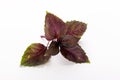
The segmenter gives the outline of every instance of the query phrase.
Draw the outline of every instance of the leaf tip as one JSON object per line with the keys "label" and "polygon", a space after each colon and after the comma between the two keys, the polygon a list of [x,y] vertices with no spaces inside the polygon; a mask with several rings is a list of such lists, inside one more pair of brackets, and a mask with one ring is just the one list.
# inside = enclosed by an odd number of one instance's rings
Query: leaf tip
{"label": "leaf tip", "polygon": [[89,64],[91,63],[89,59],[85,62]]}
{"label": "leaf tip", "polygon": [[46,9],[46,14],[48,14],[49,13]]}
{"label": "leaf tip", "polygon": [[47,14],[51,14],[54,15],[48,11],[46,11],[46,16]]}

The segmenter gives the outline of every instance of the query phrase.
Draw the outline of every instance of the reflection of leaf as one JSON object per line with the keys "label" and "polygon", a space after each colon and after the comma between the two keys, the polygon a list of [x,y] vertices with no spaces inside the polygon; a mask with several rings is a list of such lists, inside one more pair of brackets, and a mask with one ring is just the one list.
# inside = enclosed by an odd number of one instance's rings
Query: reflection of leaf
{"label": "reflection of leaf", "polygon": [[60,52],[61,50],[62,55],[67,59],[74,62],[79,63],[84,63],[89,62],[88,57],[87,58],[86,54],[82,48],[78,45],[76,45],[76,46],[68,48],[64,47],[61,47]]}
{"label": "reflection of leaf", "polygon": [[47,61],[49,61],[47,60],[51,57],[49,56],[44,56],[45,53],[47,48],[42,44],[38,43],[34,43],[32,44],[28,47],[24,53],[23,57],[22,55],[21,65],[28,66],[32,66],[44,63]]}
{"label": "reflection of leaf", "polygon": [[47,51],[46,50],[46,55],[57,55],[59,52],[59,45],[57,41],[52,41]]}
{"label": "reflection of leaf", "polygon": [[47,40],[52,40],[56,38],[58,39],[66,33],[66,29],[65,24],[61,19],[54,15],[50,13],[47,13],[45,19],[45,36]]}
{"label": "reflection of leaf", "polygon": [[87,25],[85,23],[77,21],[69,21],[71,22],[66,22],[67,30],[67,34],[72,35],[77,38],[81,38],[81,37],[85,31],[87,27]]}
{"label": "reflection of leaf", "polygon": [[64,47],[72,47],[76,45],[77,45],[77,44],[79,40],[79,39],[71,35],[67,35],[63,36],[60,40],[61,44],[60,45]]}

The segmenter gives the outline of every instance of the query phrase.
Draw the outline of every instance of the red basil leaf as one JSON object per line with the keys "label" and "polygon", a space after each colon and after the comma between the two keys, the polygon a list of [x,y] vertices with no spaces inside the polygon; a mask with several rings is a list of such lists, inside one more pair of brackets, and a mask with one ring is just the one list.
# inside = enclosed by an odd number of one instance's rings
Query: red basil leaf
{"label": "red basil leaf", "polygon": [[57,41],[52,41],[47,51],[46,50],[46,55],[57,55],[59,52],[59,45]]}
{"label": "red basil leaf", "polygon": [[34,43],[32,44],[28,47],[24,53],[23,57],[22,55],[21,65],[28,66],[33,66],[44,63],[47,61],[49,61],[47,60],[51,57],[49,56],[45,56],[45,53],[47,49],[43,44],[38,43]]}
{"label": "red basil leaf", "polygon": [[81,38],[81,37],[85,31],[87,27],[87,24],[83,23],[84,22],[74,21],[69,21],[71,22],[66,22],[67,31],[66,35],[67,34],[71,35],[77,38]]}
{"label": "red basil leaf", "polygon": [[71,35],[67,35],[63,36],[60,40],[61,44],[61,46],[68,47],[72,47],[76,45],[77,45],[77,44],[79,40],[79,39]]}
{"label": "red basil leaf", "polygon": [[89,62],[88,58],[86,54],[82,48],[78,45],[76,45],[76,46],[68,48],[64,47],[61,47],[60,52],[61,50],[62,55],[67,59],[74,62],[79,63],[84,63]]}
{"label": "red basil leaf", "polygon": [[49,13],[47,13],[45,19],[45,36],[47,40],[52,40],[57,38],[58,39],[66,33],[66,28],[65,30],[66,26],[65,28],[65,23],[59,18],[53,14]]}

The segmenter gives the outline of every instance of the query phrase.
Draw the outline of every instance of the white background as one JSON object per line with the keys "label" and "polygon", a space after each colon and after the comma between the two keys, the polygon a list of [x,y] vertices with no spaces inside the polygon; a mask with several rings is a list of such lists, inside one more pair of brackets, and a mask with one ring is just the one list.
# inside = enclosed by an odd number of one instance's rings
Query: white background
{"label": "white background", "polygon": [[[119,0],[0,0],[0,80],[120,80],[120,4]],[[46,12],[47,11],[48,11],[55,14],[65,21],[72,20],[77,20],[82,21],[88,24],[87,29],[80,42],[79,43],[86,52],[89,58],[91,63],[89,64],[76,64],[67,60],[59,53],[59,55],[52,57],[48,63],[44,65],[33,67],[20,67],[20,61],[26,47],[35,42],[40,42],[45,44],[48,42],[44,39],[41,39],[40,36],[45,34],[44,33],[44,19]]]}

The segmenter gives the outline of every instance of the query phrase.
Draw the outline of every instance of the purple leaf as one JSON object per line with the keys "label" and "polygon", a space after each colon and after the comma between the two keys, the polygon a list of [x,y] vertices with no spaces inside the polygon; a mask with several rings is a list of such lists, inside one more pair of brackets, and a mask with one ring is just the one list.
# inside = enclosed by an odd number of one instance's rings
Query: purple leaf
{"label": "purple leaf", "polygon": [[88,25],[82,22],[76,21],[69,21],[71,22],[66,22],[67,32],[66,34],[68,34],[73,36],[77,38],[81,38],[81,37],[86,30],[87,26]]}
{"label": "purple leaf", "polygon": [[32,44],[28,47],[24,53],[23,57],[22,55],[21,65],[28,66],[33,66],[45,63],[46,62],[47,62],[50,57],[51,56],[45,56],[45,53],[47,49],[43,44],[38,43],[34,43]]}
{"label": "purple leaf", "polygon": [[46,50],[46,55],[57,55],[59,52],[59,43],[56,41],[52,41],[47,51]]}
{"label": "purple leaf", "polygon": [[47,13],[45,19],[45,36],[48,41],[49,39],[49,41],[57,38],[58,39],[64,35],[65,35],[66,31],[65,23],[59,18],[53,14],[49,13]]}
{"label": "purple leaf", "polygon": [[88,57],[87,56],[83,49],[78,45],[75,45],[77,46],[67,48],[65,47],[61,47],[60,52],[61,50],[62,55],[67,59],[74,62],[79,63],[87,63],[85,62],[89,63]]}
{"label": "purple leaf", "polygon": [[71,35],[67,35],[63,36],[60,40],[61,44],[60,45],[64,47],[72,47],[76,45],[77,45],[77,44],[79,40],[79,39]]}

